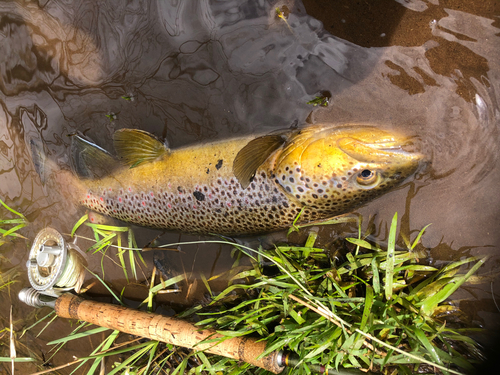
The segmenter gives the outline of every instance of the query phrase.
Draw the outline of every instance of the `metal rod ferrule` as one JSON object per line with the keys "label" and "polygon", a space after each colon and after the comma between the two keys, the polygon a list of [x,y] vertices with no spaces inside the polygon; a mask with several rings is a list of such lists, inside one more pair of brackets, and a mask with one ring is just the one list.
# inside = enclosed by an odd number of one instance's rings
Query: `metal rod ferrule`
{"label": "metal rod ferrule", "polygon": [[33,288],[24,288],[18,293],[19,300],[25,303],[30,306],[38,308],[47,306],[48,307],[55,308],[55,302],[57,298],[45,295]]}

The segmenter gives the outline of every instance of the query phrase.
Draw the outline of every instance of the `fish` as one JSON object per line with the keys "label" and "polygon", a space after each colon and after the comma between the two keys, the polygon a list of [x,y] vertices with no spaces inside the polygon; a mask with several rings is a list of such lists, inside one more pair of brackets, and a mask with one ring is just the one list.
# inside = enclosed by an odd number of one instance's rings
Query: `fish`
{"label": "fish", "polygon": [[249,136],[172,149],[153,134],[137,129],[120,129],[113,134],[114,155],[79,134],[72,137],[71,152],[72,170],[76,179],[70,183],[79,203],[93,211],[134,225],[191,233],[235,236],[259,234],[289,228],[295,220],[300,224],[325,220],[354,210],[369,201],[391,190],[416,172],[423,158],[417,151],[404,150],[412,139],[368,125],[345,125],[317,124],[256,136]]}

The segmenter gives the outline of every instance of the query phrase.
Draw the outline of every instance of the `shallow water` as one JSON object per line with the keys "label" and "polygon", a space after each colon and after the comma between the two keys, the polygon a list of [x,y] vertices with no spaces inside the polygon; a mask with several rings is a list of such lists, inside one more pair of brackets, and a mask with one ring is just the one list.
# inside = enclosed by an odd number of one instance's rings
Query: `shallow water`
{"label": "shallow water", "polygon": [[[384,0],[373,4],[354,4],[350,0],[289,2],[257,1],[110,1],[98,3],[83,1],[2,2],[0,8],[0,197],[14,208],[27,214],[32,224],[22,232],[30,239],[47,224],[66,234],[84,212],[49,181],[44,187],[34,169],[28,146],[31,140],[42,142],[46,153],[62,167],[67,166],[69,139],[67,135],[79,130],[110,150],[111,134],[118,128],[137,127],[166,138],[172,148],[237,135],[266,132],[302,124],[309,118],[314,122],[367,123],[408,133],[429,159],[429,167],[407,184],[356,211],[367,219],[374,216],[375,237],[384,241],[393,212],[398,211],[403,230],[417,230],[432,222],[421,242],[430,250],[431,262],[454,260],[470,254],[493,254],[481,273],[497,269],[499,262],[500,227],[498,223],[500,172],[498,152],[500,113],[499,1]],[[169,253],[173,268],[203,272],[207,277],[231,268],[230,248],[201,245],[183,248],[184,254]],[[500,329],[489,283],[464,287],[459,296],[471,320],[491,330]],[[2,292],[0,314],[4,317],[12,300],[15,319],[25,318],[29,310],[17,302],[16,291],[28,283],[25,279],[13,288],[12,298]],[[2,261],[2,268],[26,264],[27,244],[19,241],[15,247],[1,247],[11,262]],[[192,303],[202,298],[206,291],[200,282],[191,296],[171,297],[174,303]],[[324,91],[331,95],[328,107],[315,108],[306,103]],[[59,335],[59,329],[46,331],[33,350],[47,352],[44,344]],[[136,229],[142,246],[162,232]],[[200,238],[172,233],[161,236],[161,243]],[[118,287],[124,283],[122,273],[111,268],[106,277]],[[65,363],[71,355],[85,355],[77,350],[56,356],[55,364]],[[290,12],[286,23],[275,14],[275,8],[286,6]],[[320,228],[320,241],[329,242],[332,228]],[[126,289],[130,298],[140,298],[141,286]],[[100,259],[89,259],[91,269],[100,270]],[[247,239],[250,243],[269,242],[269,237]],[[145,273],[151,272],[153,253],[145,255],[149,262]],[[499,279],[492,286],[499,301]],[[284,238],[282,234],[273,234],[271,238]],[[112,122],[105,115],[117,116]]]}

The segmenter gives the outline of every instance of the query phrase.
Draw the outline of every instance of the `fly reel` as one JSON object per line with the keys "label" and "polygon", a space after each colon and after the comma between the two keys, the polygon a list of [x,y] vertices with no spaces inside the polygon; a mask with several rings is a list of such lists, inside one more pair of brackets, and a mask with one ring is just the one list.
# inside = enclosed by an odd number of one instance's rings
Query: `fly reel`
{"label": "fly reel", "polygon": [[80,253],[81,251],[76,244],[66,242],[61,234],[53,228],[47,227],[39,232],[36,237],[30,250],[29,259],[26,264],[30,283],[33,288],[41,293],[52,296],[57,297],[64,292],[73,289],[78,293],[83,283],[85,276],[85,261]]}

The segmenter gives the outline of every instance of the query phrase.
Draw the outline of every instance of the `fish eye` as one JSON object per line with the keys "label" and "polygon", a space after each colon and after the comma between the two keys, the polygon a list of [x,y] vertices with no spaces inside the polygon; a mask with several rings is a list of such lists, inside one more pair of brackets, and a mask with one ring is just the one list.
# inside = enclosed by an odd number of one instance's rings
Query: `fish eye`
{"label": "fish eye", "polygon": [[358,174],[357,178],[357,182],[362,185],[370,185],[377,181],[377,172],[368,169],[364,169]]}

